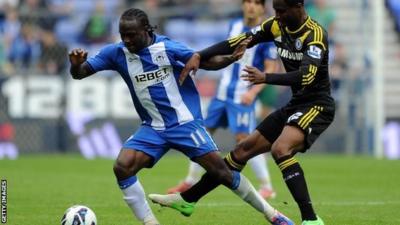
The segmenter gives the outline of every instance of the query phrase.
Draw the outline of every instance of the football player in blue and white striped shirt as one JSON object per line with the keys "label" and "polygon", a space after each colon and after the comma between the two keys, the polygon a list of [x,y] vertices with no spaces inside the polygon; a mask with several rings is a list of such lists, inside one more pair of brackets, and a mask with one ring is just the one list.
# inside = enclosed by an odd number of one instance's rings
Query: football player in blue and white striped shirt
{"label": "football player in blue and white striped shirt", "polygon": [[[114,172],[125,200],[137,218],[144,224],[150,225],[159,224],[146,200],[143,188],[136,175],[143,167],[151,167],[171,148],[177,149],[206,169],[212,178],[223,184],[263,214],[270,220],[281,215],[262,198],[247,179],[239,173],[230,170],[226,165],[217,152],[217,147],[203,125],[200,106],[200,98],[193,81],[191,78],[186,79],[181,84],[178,80],[185,63],[192,57],[193,51],[181,44],[171,40],[164,36],[153,33],[153,28],[149,23],[147,14],[141,10],[132,8],[124,12],[120,18],[119,29],[122,41],[121,43],[107,45],[94,57],[87,59],[87,52],[81,49],[73,49],[69,56],[71,64],[70,72],[74,79],[81,79],[103,70],[114,70],[118,72],[127,84],[135,107],[142,121],[142,125],[124,144],[114,166]],[[200,64],[203,69],[218,69],[228,65],[242,56],[248,43],[243,42],[232,55],[224,56],[216,56],[207,61]],[[192,212],[194,203],[179,204],[184,215],[189,216]],[[151,195],[150,198],[167,206],[174,207],[163,200],[161,195]],[[174,195],[176,201],[183,200],[180,195]]]}

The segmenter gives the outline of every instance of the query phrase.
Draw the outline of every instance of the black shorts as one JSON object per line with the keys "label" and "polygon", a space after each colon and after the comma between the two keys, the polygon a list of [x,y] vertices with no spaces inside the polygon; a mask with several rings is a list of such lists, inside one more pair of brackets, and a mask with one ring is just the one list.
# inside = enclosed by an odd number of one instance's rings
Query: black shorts
{"label": "black shorts", "polygon": [[332,122],[334,118],[335,106],[333,105],[308,105],[287,106],[279,109],[268,116],[258,125],[256,129],[271,143],[274,143],[281,133],[285,125],[295,126],[299,128],[304,132],[305,136],[305,140],[304,142],[305,146],[302,152],[305,152],[315,141],[319,136]]}

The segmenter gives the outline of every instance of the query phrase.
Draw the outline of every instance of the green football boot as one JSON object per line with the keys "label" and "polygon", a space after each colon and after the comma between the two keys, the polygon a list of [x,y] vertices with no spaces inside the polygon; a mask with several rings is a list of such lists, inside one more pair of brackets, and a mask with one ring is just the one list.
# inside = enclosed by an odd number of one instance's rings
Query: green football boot
{"label": "green football boot", "polygon": [[183,215],[188,217],[193,213],[194,209],[195,203],[189,203],[184,200],[183,199],[179,193],[175,193],[177,194],[158,195],[160,194],[149,194],[148,196],[150,200],[154,203],[160,204],[162,206],[168,207],[174,209],[178,211]]}
{"label": "green football boot", "polygon": [[309,220],[306,220],[302,222],[302,225],[324,225],[324,223],[321,218],[317,216],[317,220],[311,220],[313,221]]}

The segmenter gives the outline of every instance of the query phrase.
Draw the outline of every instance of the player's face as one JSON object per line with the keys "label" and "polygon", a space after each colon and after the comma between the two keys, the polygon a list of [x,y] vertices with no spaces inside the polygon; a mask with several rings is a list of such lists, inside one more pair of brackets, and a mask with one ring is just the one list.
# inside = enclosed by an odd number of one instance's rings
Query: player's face
{"label": "player's face", "polygon": [[284,0],[273,0],[273,7],[275,11],[275,16],[276,18],[282,26],[286,26],[290,28],[292,28],[296,27],[301,19],[301,14],[298,6],[288,6]]}
{"label": "player's face", "polygon": [[264,7],[264,6],[260,0],[243,0],[242,9],[244,17],[244,18],[249,19],[256,19],[264,15],[265,12]]}
{"label": "player's face", "polygon": [[120,20],[119,29],[120,35],[123,42],[126,48],[132,53],[136,53],[147,46],[149,38],[150,38],[148,33],[146,29],[136,20]]}

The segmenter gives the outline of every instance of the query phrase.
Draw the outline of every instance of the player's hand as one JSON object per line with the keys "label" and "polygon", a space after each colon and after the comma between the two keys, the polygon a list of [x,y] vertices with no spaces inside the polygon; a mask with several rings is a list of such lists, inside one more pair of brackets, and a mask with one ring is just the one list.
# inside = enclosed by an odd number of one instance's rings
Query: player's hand
{"label": "player's hand", "polygon": [[245,105],[250,105],[254,102],[256,95],[255,95],[251,92],[249,91],[245,93],[241,96],[241,103]]}
{"label": "player's hand", "polygon": [[80,65],[86,61],[87,59],[88,52],[80,48],[76,49],[73,49],[69,54],[69,58],[70,62],[73,66]]}
{"label": "player's hand", "polygon": [[252,37],[250,36],[238,44],[235,49],[231,56],[233,61],[236,61],[242,58],[247,48],[247,46],[250,42],[252,39]]}
{"label": "player's hand", "polygon": [[264,83],[265,81],[265,77],[266,75],[255,67],[251,66],[247,66],[242,70],[248,73],[246,74],[242,74],[241,77],[243,80],[251,82],[253,84],[257,84]]}
{"label": "player's hand", "polygon": [[195,75],[200,65],[200,60],[201,58],[199,54],[198,53],[194,53],[187,63],[186,62],[185,66],[181,72],[179,78],[179,84],[182,85],[187,76],[191,73],[192,76],[196,76]]}

